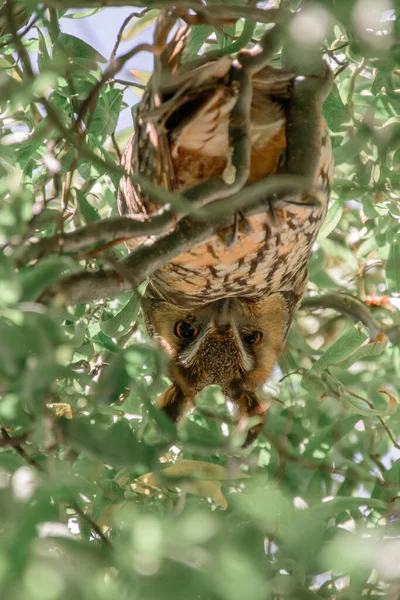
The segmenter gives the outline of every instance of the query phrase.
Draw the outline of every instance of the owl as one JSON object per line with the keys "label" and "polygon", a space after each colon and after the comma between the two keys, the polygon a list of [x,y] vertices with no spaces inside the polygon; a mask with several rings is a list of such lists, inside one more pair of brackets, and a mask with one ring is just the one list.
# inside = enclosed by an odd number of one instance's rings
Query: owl
{"label": "owl", "polygon": [[[291,322],[307,286],[307,264],[315,240],[326,213],[333,174],[332,152],[327,128],[324,123],[321,129],[320,158],[316,181],[318,202],[310,202],[306,195],[298,203],[283,203],[275,210],[265,209],[257,214],[241,215],[232,226],[175,258],[152,274],[142,300],[143,317],[149,334],[159,342],[168,359],[171,384],[158,399],[159,407],[176,422],[194,402],[199,391],[209,384],[218,384],[227,398],[237,406],[242,423],[252,416],[259,417],[248,431],[246,443],[250,443],[260,432],[264,409],[257,392],[266,381],[283,350]],[[129,173],[145,175],[168,191],[181,192],[206,180],[225,177],[230,167],[229,118],[238,96],[237,88],[232,83],[232,72],[237,66],[230,56],[182,65],[180,40],[176,39],[172,50],[163,62],[169,76],[159,79],[157,88],[151,80],[137,109],[134,134],[123,153],[122,164]],[[248,183],[275,174],[286,148],[285,109],[293,81],[293,74],[267,66],[253,77],[251,107],[251,160]],[[122,177],[117,200],[120,213],[137,219],[146,218],[158,209],[128,177]],[[141,243],[151,243],[152,239],[134,239],[129,242],[130,249]],[[228,239],[235,227],[234,243],[226,243]]]}

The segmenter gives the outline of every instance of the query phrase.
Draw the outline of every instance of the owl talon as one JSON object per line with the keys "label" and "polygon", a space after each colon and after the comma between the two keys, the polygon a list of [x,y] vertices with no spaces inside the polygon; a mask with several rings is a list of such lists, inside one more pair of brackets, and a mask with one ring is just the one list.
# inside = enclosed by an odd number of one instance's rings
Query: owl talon
{"label": "owl talon", "polygon": [[253,229],[249,221],[242,211],[238,211],[238,215],[240,216],[240,219],[243,224],[243,231],[246,235],[250,235],[252,233]]}
{"label": "owl talon", "polygon": [[276,217],[273,205],[274,198],[271,198],[270,195],[267,199],[268,206],[269,208],[270,216],[272,224],[276,225]]}
{"label": "owl talon", "polygon": [[231,248],[235,246],[238,241],[239,234],[240,228],[240,223],[243,222],[243,231],[245,235],[249,235],[252,231],[252,227],[250,223],[243,213],[242,211],[236,211],[234,217],[233,231],[231,235],[228,234],[225,239],[224,242],[227,248]]}
{"label": "owl talon", "polygon": [[238,401],[239,402],[240,418],[238,426],[238,430],[243,430],[247,423],[249,418],[256,416],[260,418],[259,422],[254,424],[247,432],[246,438],[243,444],[244,449],[256,440],[262,430],[264,422],[264,415],[266,408],[258,398],[254,392],[243,392]]}

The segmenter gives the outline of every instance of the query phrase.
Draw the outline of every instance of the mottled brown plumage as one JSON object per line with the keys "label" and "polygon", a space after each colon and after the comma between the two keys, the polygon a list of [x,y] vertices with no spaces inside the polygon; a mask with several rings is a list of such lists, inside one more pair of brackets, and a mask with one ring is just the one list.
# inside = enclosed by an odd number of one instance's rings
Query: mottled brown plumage
{"label": "mottled brown plumage", "polygon": [[[170,376],[173,382],[160,398],[160,404],[173,419],[177,419],[199,391],[207,384],[219,384],[227,396],[236,402],[242,415],[260,414],[263,410],[255,392],[268,378],[283,348],[291,321],[307,285],[307,261],[327,209],[333,169],[330,141],[324,124],[320,145],[320,161],[316,183],[318,203],[304,195],[298,204],[282,203],[272,216],[269,211],[247,217],[250,230],[241,222],[235,245],[228,247],[223,232],[179,256],[153,274],[145,293],[142,306],[149,333],[157,338],[170,360]],[[174,62],[167,88],[153,92],[151,82],[138,108],[134,134],[125,151],[122,163],[128,171],[147,175],[167,190],[182,191],[208,179],[230,176],[229,117],[237,98],[237,88],[231,84],[232,69],[238,68],[229,56],[205,64],[192,71]],[[251,160],[249,181],[260,179],[276,172],[279,160],[286,147],[285,124],[285,100],[290,94],[292,75],[286,72],[268,67],[254,77],[251,110]],[[119,190],[119,212],[141,219],[157,209],[128,178],[123,178]],[[153,241],[140,239],[131,241],[130,246]],[[248,441],[258,432],[256,426],[249,434]]]}

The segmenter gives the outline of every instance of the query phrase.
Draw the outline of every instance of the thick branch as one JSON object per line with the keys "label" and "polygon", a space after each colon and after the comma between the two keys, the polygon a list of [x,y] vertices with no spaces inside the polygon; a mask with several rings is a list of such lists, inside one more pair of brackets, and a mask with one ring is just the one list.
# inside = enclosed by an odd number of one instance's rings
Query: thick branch
{"label": "thick branch", "polygon": [[[22,266],[34,260],[38,260],[55,252],[62,253],[76,253],[93,245],[109,242],[119,243],[135,237],[159,236],[168,232],[172,227],[180,215],[167,208],[143,221],[129,217],[116,217],[101,221],[95,222],[70,232],[55,235],[51,237],[42,239],[21,248],[17,251],[16,256],[18,266]],[[182,213],[181,219],[193,214],[199,223],[194,230],[197,235],[200,231],[200,222],[203,222],[206,232],[209,220],[228,218],[238,211],[242,211],[249,214],[267,210],[269,205],[268,200],[272,201],[275,207],[286,202],[285,197],[291,193],[307,190],[307,182],[303,177],[283,175],[274,175],[249,185],[236,194],[222,199],[217,202],[200,209],[196,208],[197,204],[186,203],[187,210]],[[200,242],[193,238],[193,245]],[[181,251],[178,245],[176,251]]]}
{"label": "thick branch", "polygon": [[316,296],[308,296],[303,299],[301,306],[302,309],[330,309],[347,316],[355,322],[361,321],[370,331],[371,340],[384,330],[380,323],[375,319],[366,305],[361,301],[353,296],[336,293],[329,293]]}
{"label": "thick branch", "polygon": [[124,241],[133,237],[159,235],[169,230],[173,224],[171,211],[165,211],[157,215],[151,217],[144,222],[136,219],[125,217],[115,217],[103,221],[95,222],[71,232],[60,234],[45,238],[21,248],[17,253],[17,263],[19,267],[34,260],[38,260],[55,252],[64,253],[74,253],[95,244],[108,241]]}
{"label": "thick branch", "polygon": [[[50,297],[59,293],[63,295],[66,303],[71,304],[119,294],[124,290],[138,285],[151,274],[181,253],[204,241],[231,223],[229,216],[238,210],[246,210],[246,213],[267,210],[267,202],[291,202],[289,193],[302,194],[309,193],[316,174],[323,101],[329,87],[328,70],[321,68],[317,76],[309,73],[298,77],[290,100],[287,128],[287,160],[282,173],[243,187],[248,173],[249,144],[248,137],[249,128],[247,103],[251,94],[250,73],[255,73],[267,63],[280,38],[280,26],[276,26],[263,37],[261,55],[244,55],[240,57],[242,69],[238,69],[240,89],[239,100],[231,121],[230,133],[235,140],[233,162],[237,169],[237,185],[230,186],[222,180],[209,181],[183,193],[176,202],[175,209],[179,204],[178,217],[194,213],[196,218],[183,218],[173,232],[159,239],[153,245],[139,247],[126,258],[114,264],[116,271],[105,269],[95,273],[80,273],[66,277],[49,291]],[[162,190],[158,193],[165,199],[171,195]],[[84,237],[84,232],[80,232],[80,244]],[[67,242],[76,243],[72,236]],[[231,5],[228,10],[239,8]],[[145,227],[153,228],[148,222]],[[138,184],[139,177],[133,177]],[[216,221],[210,224],[210,217]],[[141,186],[144,193],[149,193]],[[134,235],[142,235],[141,231]]]}
{"label": "thick branch", "polygon": [[294,81],[293,89],[286,108],[286,135],[287,139],[286,160],[281,172],[289,174],[301,175],[309,180],[310,184],[317,179],[317,169],[320,161],[321,143],[322,109],[324,102],[332,87],[333,77],[329,68],[322,59],[319,49],[310,49],[306,56],[303,48],[284,47],[283,56],[283,66],[298,75]]}
{"label": "thick branch", "polygon": [[[164,265],[181,253],[189,250],[195,245],[204,241],[224,227],[230,224],[227,218],[212,223],[196,222],[191,219],[184,219],[180,222],[172,233],[156,241],[150,246],[141,246],[116,264],[116,270],[102,269],[96,272],[81,272],[62,278],[56,285],[51,287],[41,299],[46,302],[56,295],[61,295],[64,301],[68,305],[87,302],[97,299],[116,296],[129,289],[135,288],[144,280],[156,270]],[[117,269],[120,264],[121,272],[129,271],[129,278],[123,278]]]}

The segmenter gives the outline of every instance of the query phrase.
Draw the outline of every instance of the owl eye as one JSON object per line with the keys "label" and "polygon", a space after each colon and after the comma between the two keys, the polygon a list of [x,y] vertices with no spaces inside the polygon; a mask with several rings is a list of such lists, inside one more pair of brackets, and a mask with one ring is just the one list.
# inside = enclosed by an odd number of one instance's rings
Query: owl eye
{"label": "owl eye", "polygon": [[179,321],[175,324],[174,331],[175,335],[179,338],[184,339],[188,339],[196,337],[199,331],[197,328],[190,323],[185,321]]}
{"label": "owl eye", "polygon": [[254,331],[249,334],[244,335],[243,339],[246,344],[251,345],[256,345],[260,343],[262,339],[263,335],[261,331]]}

